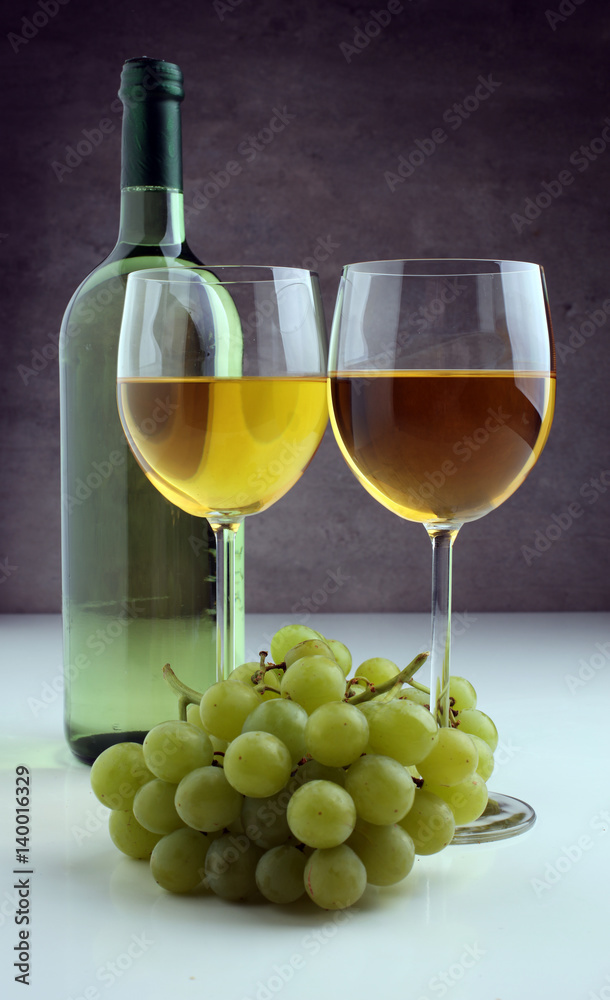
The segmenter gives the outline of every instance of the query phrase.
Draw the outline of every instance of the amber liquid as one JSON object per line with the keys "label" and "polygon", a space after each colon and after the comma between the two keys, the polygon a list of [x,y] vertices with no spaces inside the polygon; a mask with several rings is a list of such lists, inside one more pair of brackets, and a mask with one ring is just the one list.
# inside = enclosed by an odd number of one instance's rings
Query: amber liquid
{"label": "amber liquid", "polygon": [[119,379],[118,396],[120,415],[132,449],[147,476],[168,499],[182,509],[208,519],[238,517],[264,510],[287,492],[299,478],[315,453],[328,421],[325,378],[274,377],[214,378]]}
{"label": "amber liquid", "polygon": [[539,372],[427,370],[423,371],[334,373],[330,381],[331,421],[343,455],[362,485],[382,504],[403,518],[424,523],[456,525],[482,517],[509,497],[518,488],[535,463],[548,437],[553,413],[555,390],[555,375]]}

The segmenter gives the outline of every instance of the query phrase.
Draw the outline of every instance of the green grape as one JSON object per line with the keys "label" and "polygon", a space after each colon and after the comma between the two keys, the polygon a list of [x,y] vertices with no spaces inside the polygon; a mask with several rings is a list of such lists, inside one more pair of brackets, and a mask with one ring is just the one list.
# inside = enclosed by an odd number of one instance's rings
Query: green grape
{"label": "green grape", "polygon": [[367,878],[366,868],[356,853],[344,843],[332,848],[315,850],[307,860],[304,872],[304,881],[306,892],[315,904],[325,909],[341,909],[351,906],[359,900],[365,891]]}
{"label": "green grape", "polygon": [[475,734],[469,734],[469,737],[473,742],[478,752],[478,762],[476,772],[482,777],[484,781],[487,781],[493,772],[494,768],[494,756],[490,747],[485,741]]}
{"label": "green grape", "polygon": [[498,733],[495,725],[489,716],[477,709],[466,709],[458,714],[457,720],[460,730],[471,735],[477,735],[487,743],[493,752],[496,748],[498,743]]}
{"label": "green grape", "polygon": [[256,798],[246,797],[243,803],[241,815],[242,830],[254,844],[267,850],[286,842],[291,835],[287,819],[287,807],[292,793],[290,783],[273,796],[262,798]]}
{"label": "green grape", "polygon": [[392,885],[404,879],[412,869],[415,853],[413,840],[405,830],[397,824],[385,825],[375,825],[359,819],[353,832],[347,842],[348,846],[352,848],[366,867],[367,881],[373,885],[382,886]]}
{"label": "green grape", "polygon": [[348,648],[340,641],[332,639],[325,639],[326,644],[330,649],[332,655],[341,669],[345,677],[349,675],[352,665],[352,656]]}
{"label": "green grape", "polygon": [[342,701],[345,696],[345,679],[342,671],[335,661],[320,655],[298,659],[286,671],[282,680],[281,691],[283,697],[288,697],[299,704],[310,714],[322,704],[333,701]]}
{"label": "green grape", "polygon": [[166,835],[184,826],[184,822],[177,813],[175,806],[175,795],[177,788],[177,784],[167,782],[161,779],[155,778],[140,788],[136,794],[133,805],[133,812],[136,819],[144,828],[152,832]]}
{"label": "green grape", "polygon": [[262,895],[270,901],[279,904],[291,903],[301,897],[305,893],[304,878],[304,870],[307,859],[303,852],[295,847],[287,844],[281,844],[265,852],[258,862],[255,873],[256,884]]}
{"label": "green grape", "polygon": [[237,681],[221,681],[214,684],[203,694],[200,705],[201,720],[206,731],[221,739],[230,741],[240,734],[245,720],[250,713],[260,702],[260,698],[253,686]]}
{"label": "green grape", "polygon": [[415,853],[419,855],[428,855],[436,853],[443,849],[452,841],[455,831],[455,820],[451,810],[445,801],[434,794],[423,789],[416,788],[413,805],[407,814],[399,821],[399,825],[410,835],[414,843]]}
{"label": "green grape", "polygon": [[453,709],[458,712],[467,709],[476,708],[477,696],[475,689],[471,683],[464,678],[455,675],[450,677],[449,690],[450,699],[453,699]]}
{"label": "green grape", "polygon": [[224,762],[224,774],[231,785],[244,795],[256,798],[268,797],[280,791],[289,779],[292,766],[292,757],[289,750],[282,741],[270,733],[257,731],[249,731],[237,736],[230,744],[225,753]]}
{"label": "green grape", "polygon": [[376,687],[390,680],[400,672],[398,666],[392,661],[388,659],[380,657],[375,657],[365,660],[355,671],[355,676],[364,678]]}
{"label": "green grape", "polygon": [[309,717],[305,729],[306,751],[320,763],[336,767],[344,767],[356,761],[364,751],[368,743],[369,731],[367,719],[356,707],[344,702],[329,702],[316,708]]}
{"label": "green grape", "polygon": [[104,805],[113,810],[127,810],[131,808],[136,793],[141,786],[154,778],[154,774],[147,767],[144,758],[142,746],[134,742],[124,742],[110,746],[99,755],[91,767],[90,779],[93,792]]}
{"label": "green grape", "polygon": [[112,842],[121,852],[135,859],[148,859],[156,843],[160,840],[161,836],[146,829],[136,820],[131,810],[111,810],[109,817],[109,831]]}
{"label": "green grape", "polygon": [[215,760],[218,760],[217,754],[222,754],[223,756],[229,744],[229,740],[221,739],[211,734],[208,734],[214,751],[215,756]]}
{"label": "green grape", "polygon": [[488,799],[487,787],[484,781],[478,774],[474,774],[472,777],[456,785],[450,786],[426,782],[424,788],[443,799],[449,806],[454,816],[456,826],[460,826],[474,821],[484,812]]}
{"label": "green grape", "polygon": [[421,706],[408,701],[397,699],[380,705],[369,714],[369,744],[373,752],[392,757],[404,765],[418,764],[431,750],[438,737],[438,728],[435,720],[430,712]]}
{"label": "green grape", "polygon": [[222,829],[240,816],[243,799],[242,795],[229,784],[222,768],[210,765],[194,770],[184,777],[177,787],[175,798],[175,804],[178,814],[188,826],[200,831],[211,832]]}
{"label": "green grape", "polygon": [[321,638],[305,640],[292,647],[286,653],[284,659],[286,667],[290,666],[299,659],[319,655],[325,656],[335,663],[335,659],[328,644]]}
{"label": "green grape", "polygon": [[365,748],[365,752],[367,755],[375,752],[370,744],[370,724],[371,720],[384,702],[377,697],[359,703],[355,706],[365,717],[369,725],[369,742]]}
{"label": "green grape", "polygon": [[213,747],[207,734],[197,727],[185,721],[172,720],[158,724],[146,736],[143,743],[144,758],[148,767],[157,778],[177,784],[185,775],[196,768],[211,764],[213,757]]}
{"label": "green grape", "polygon": [[345,783],[346,773],[342,768],[334,767],[330,767],[321,763],[316,760],[310,759],[299,765],[293,777],[292,782],[296,788],[308,782],[319,779],[331,781],[344,787]]}
{"label": "green grape", "polygon": [[317,779],[308,782],[297,789],[293,794],[288,804],[287,813],[289,827],[298,840],[315,848],[324,848],[336,846],[346,840],[353,830],[356,820],[356,809],[350,795],[339,785],[323,779]]}
{"label": "green grape", "polygon": [[[241,814],[234,820],[226,825],[222,831],[220,831],[221,834],[227,832],[235,834],[245,834],[245,831],[243,822]],[[209,836],[211,834],[205,834]],[[242,808],[243,810],[243,803]]]}
{"label": "green grape", "polygon": [[248,685],[252,685],[252,676],[258,672],[261,668],[260,661],[248,661],[237,666],[229,673],[228,680],[231,681],[240,681]]}
{"label": "green grape", "polygon": [[286,653],[294,646],[302,641],[310,639],[320,639],[324,638],[319,633],[305,625],[292,624],[285,626],[275,633],[271,641],[270,648],[271,657],[274,663],[278,664],[284,662]]}
{"label": "green grape", "polygon": [[406,814],[413,804],[416,786],[406,768],[393,758],[368,753],[354,762],[347,771],[345,781],[346,791],[352,796],[358,816],[372,824],[385,825],[397,822]]}
{"label": "green grape", "polygon": [[261,898],[256,882],[256,871],[257,865],[264,852],[250,841],[244,834],[224,834],[216,839],[210,844],[205,860],[205,873],[206,885],[217,895],[225,899],[235,901],[248,901]]}
{"label": "green grape", "polygon": [[186,721],[204,731],[203,724],[201,720],[200,709],[199,703],[191,703],[187,705],[186,712]]}
{"label": "green grape", "polygon": [[359,703],[355,707],[364,714],[370,724],[371,717],[379,710],[384,703],[377,698],[372,698]]}
{"label": "green grape", "polygon": [[305,729],[308,717],[304,708],[295,702],[281,698],[261,703],[247,717],[242,728],[242,732],[259,731],[271,733],[283,742],[289,749],[292,760],[295,764],[304,757],[306,752],[305,737]]}
{"label": "green grape", "polygon": [[429,709],[430,699],[429,693],[420,690],[412,687],[406,687],[401,692],[399,696],[399,700],[406,700]]}
{"label": "green grape", "polygon": [[207,835],[185,826],[161,838],[153,849],[150,861],[151,872],[156,882],[165,890],[175,893],[185,893],[197,888],[203,880],[205,860],[211,841]]}
{"label": "green grape", "polygon": [[453,728],[440,728],[437,739],[428,755],[416,765],[420,774],[426,781],[454,786],[472,776],[476,772],[478,761],[478,753],[472,740],[468,734]]}

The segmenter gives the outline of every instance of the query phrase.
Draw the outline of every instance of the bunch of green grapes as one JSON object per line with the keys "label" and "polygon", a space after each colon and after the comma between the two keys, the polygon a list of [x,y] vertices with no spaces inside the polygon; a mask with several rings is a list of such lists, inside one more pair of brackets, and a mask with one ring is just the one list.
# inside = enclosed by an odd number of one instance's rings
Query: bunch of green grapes
{"label": "bunch of green grapes", "polygon": [[351,679],[352,657],[344,643],[327,639],[306,626],[289,625],[276,632],[270,646],[272,660],[240,664],[227,680],[214,684],[199,698],[191,691],[185,719],[164,722],[149,731],[142,745],[122,742],[105,750],[92,765],[91,782],[95,795],[110,808],[110,836],[119,850],[134,858],[149,859],[152,875],[161,887],[176,894],[204,889],[230,900],[264,899],[285,905],[306,894],[322,909],[339,909],[352,905],[362,896],[368,883],[379,886],[393,885],[408,876],[416,856],[437,853],[451,842],[456,826],[476,819],[485,810],[497,733],[492,720],[476,708],[476,694],[470,682],[454,676],[450,687],[452,727],[440,729],[429,710],[429,693],[389,659],[372,658],[359,665]]}

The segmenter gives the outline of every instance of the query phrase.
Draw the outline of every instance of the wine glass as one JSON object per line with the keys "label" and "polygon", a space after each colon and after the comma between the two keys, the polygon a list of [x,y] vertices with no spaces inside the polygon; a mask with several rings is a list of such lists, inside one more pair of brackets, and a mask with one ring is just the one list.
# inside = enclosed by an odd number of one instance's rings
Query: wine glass
{"label": "wine glass", "polygon": [[[555,388],[555,357],[543,269],[536,264],[509,261],[436,259],[377,261],[347,265],[343,270],[332,328],[329,364],[329,406],[333,431],[346,462],[362,485],[377,501],[404,519],[423,523],[433,544],[430,708],[441,726],[449,725],[450,632],[452,545],[462,525],[490,513],[517,489],[536,462],[547,439],[553,415]],[[499,839],[521,833],[535,822],[535,813],[525,802],[492,793],[486,813],[472,824],[457,829],[455,843]]]}
{"label": "wine glass", "polygon": [[[328,418],[326,394],[326,337],[317,274],[299,268],[224,265],[211,267],[189,266],[141,270],[128,277],[118,353],[117,390],[119,414],[129,445],[147,477],[169,502],[192,514],[206,518],[215,533],[217,548],[216,584],[217,648],[215,680],[224,680],[235,667],[234,609],[234,536],[243,519],[268,508],[290,490],[310,462],[322,438]],[[202,689],[212,682],[202,669]]]}

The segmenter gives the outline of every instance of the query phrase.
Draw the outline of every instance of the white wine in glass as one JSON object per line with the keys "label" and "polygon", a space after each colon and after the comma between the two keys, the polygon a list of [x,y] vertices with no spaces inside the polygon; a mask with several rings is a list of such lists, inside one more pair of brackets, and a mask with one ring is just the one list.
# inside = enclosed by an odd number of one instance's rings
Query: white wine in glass
{"label": "white wine in glass", "polygon": [[[329,365],[329,397],[332,428],[344,458],[359,481],[376,500],[402,518],[424,524],[431,540],[433,553],[431,669],[431,709],[441,727],[449,725],[451,577],[452,545],[462,525],[486,515],[514,493],[537,461],[550,431],[555,399],[555,360],[551,325],[543,273],[538,265],[511,261],[451,260],[394,260],[347,265],[343,272],[332,329]],[[494,793],[482,818],[456,831],[455,843],[499,839],[521,833],[535,822],[534,809],[516,799]]]}
{"label": "white wine in glass", "polygon": [[292,267],[221,266],[143,270],[129,276],[119,345],[117,395],[121,424],[134,455],[153,486],[173,505],[208,521],[217,538],[217,680],[225,679],[235,666],[234,622],[234,534],[245,517],[267,509],[290,490],[314,456],[328,421],[326,386],[326,338],[317,274]]}

